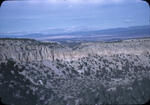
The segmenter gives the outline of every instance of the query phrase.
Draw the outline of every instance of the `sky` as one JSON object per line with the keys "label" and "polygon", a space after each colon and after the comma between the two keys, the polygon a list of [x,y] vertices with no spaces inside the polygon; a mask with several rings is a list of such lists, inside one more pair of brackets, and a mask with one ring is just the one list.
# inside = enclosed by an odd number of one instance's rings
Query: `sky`
{"label": "sky", "polygon": [[138,26],[149,25],[150,15],[148,4],[147,3],[140,0],[26,0],[18,1],[7,1],[3,3],[0,9],[0,34],[18,34],[41,33],[45,33],[45,34],[49,33],[70,32],[74,31],[97,30],[122,27]]}

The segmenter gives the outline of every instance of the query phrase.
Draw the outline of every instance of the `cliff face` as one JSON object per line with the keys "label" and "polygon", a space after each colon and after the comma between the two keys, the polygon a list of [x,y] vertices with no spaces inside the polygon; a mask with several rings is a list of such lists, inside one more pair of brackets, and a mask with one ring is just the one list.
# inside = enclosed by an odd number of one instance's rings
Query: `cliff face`
{"label": "cliff face", "polygon": [[25,39],[0,39],[0,97],[2,97],[2,101],[7,104],[14,105],[84,105],[119,104],[143,104],[149,100],[150,96],[150,39],[143,39],[127,40],[119,42],[91,42],[78,44],[71,47],[65,47],[58,43],[45,43],[33,40]]}
{"label": "cliff face", "polygon": [[13,59],[16,61],[32,61],[51,60],[59,59],[66,60],[76,60],[81,58],[86,57],[90,55],[105,55],[124,54],[134,54],[138,55],[150,52],[150,39],[148,38],[146,39],[141,39],[127,40],[119,42],[100,42],[82,43],[79,45],[72,47],[74,48],[65,47],[58,43],[49,43],[41,42],[33,40],[25,39],[0,39],[0,61],[1,61],[12,58]]}
{"label": "cliff face", "polygon": [[[64,58],[65,57],[63,53],[65,51],[63,51],[64,49],[67,50],[67,48],[65,48],[59,44],[57,43],[44,43],[33,40],[21,40],[13,39],[15,40],[8,39],[2,40],[1,38],[0,43],[0,60],[4,60],[12,58],[13,59],[16,61],[36,61],[47,60],[51,60],[55,59],[55,55],[56,56],[60,58]],[[62,54],[59,53],[62,52]]]}

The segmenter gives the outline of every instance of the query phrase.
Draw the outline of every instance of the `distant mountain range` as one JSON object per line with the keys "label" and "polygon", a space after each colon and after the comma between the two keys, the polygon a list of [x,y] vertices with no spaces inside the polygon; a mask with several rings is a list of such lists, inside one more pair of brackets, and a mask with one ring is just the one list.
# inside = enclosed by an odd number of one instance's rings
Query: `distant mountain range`
{"label": "distant mountain range", "polygon": [[117,28],[101,30],[94,30],[90,31],[85,30],[83,31],[79,30],[75,31],[76,30],[69,32],[71,31],[61,32],[63,33],[58,32],[60,33],[48,34],[51,32],[47,33],[42,32],[40,33],[36,33],[21,35],[9,35],[11,34],[7,35],[3,34],[4,35],[0,35],[1,38],[7,37],[16,38],[29,38],[41,40],[53,40],[57,41],[68,40],[92,40],[96,41],[94,40],[103,40],[120,39],[129,38],[146,37],[150,37],[150,25],[145,25],[147,26],[136,26],[125,28]]}

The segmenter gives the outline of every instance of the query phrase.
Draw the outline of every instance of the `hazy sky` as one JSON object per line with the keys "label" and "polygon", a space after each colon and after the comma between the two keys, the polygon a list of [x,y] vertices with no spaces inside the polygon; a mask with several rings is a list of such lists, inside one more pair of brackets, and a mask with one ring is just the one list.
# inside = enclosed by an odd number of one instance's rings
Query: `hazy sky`
{"label": "hazy sky", "polygon": [[122,27],[147,25],[149,24],[149,20],[150,14],[148,5],[140,0],[28,0],[20,2],[18,1],[9,2],[11,1],[4,2],[1,8],[0,9],[0,33],[27,32],[43,32],[48,30],[59,31],[63,30],[64,29],[68,31],[76,30],[93,29],[105,29],[109,28]]}

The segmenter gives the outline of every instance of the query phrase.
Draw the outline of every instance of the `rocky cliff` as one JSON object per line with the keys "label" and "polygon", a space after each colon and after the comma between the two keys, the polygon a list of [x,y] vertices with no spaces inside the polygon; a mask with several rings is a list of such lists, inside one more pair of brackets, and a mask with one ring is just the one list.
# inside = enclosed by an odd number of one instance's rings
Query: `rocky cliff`
{"label": "rocky cliff", "polygon": [[13,59],[16,61],[33,61],[52,60],[57,60],[55,59],[64,60],[75,60],[92,55],[105,55],[124,54],[134,54],[138,55],[148,53],[150,52],[150,38],[145,38],[147,39],[136,39],[128,40],[113,42],[92,42],[82,43],[71,48],[64,46],[59,43],[41,42],[35,40],[25,39],[0,39],[0,61],[1,61],[12,58]]}
{"label": "rocky cliff", "polygon": [[[45,43],[33,40],[27,39],[0,39],[0,60],[13,59],[16,61],[35,61],[48,60],[52,60],[56,59],[53,57],[57,56],[59,58],[65,58],[64,54],[67,50],[68,49],[63,47],[63,46],[57,43],[46,43],[45,41]],[[64,50],[65,48],[65,51]]]}
{"label": "rocky cliff", "polygon": [[108,104],[112,105],[129,104],[143,104],[150,99],[150,38],[145,39],[136,39],[120,41],[112,42],[89,42],[77,44],[71,47],[64,46],[59,43],[54,43],[41,42],[33,40],[25,39],[0,39],[0,96],[3,102],[9,105],[103,105]]}

